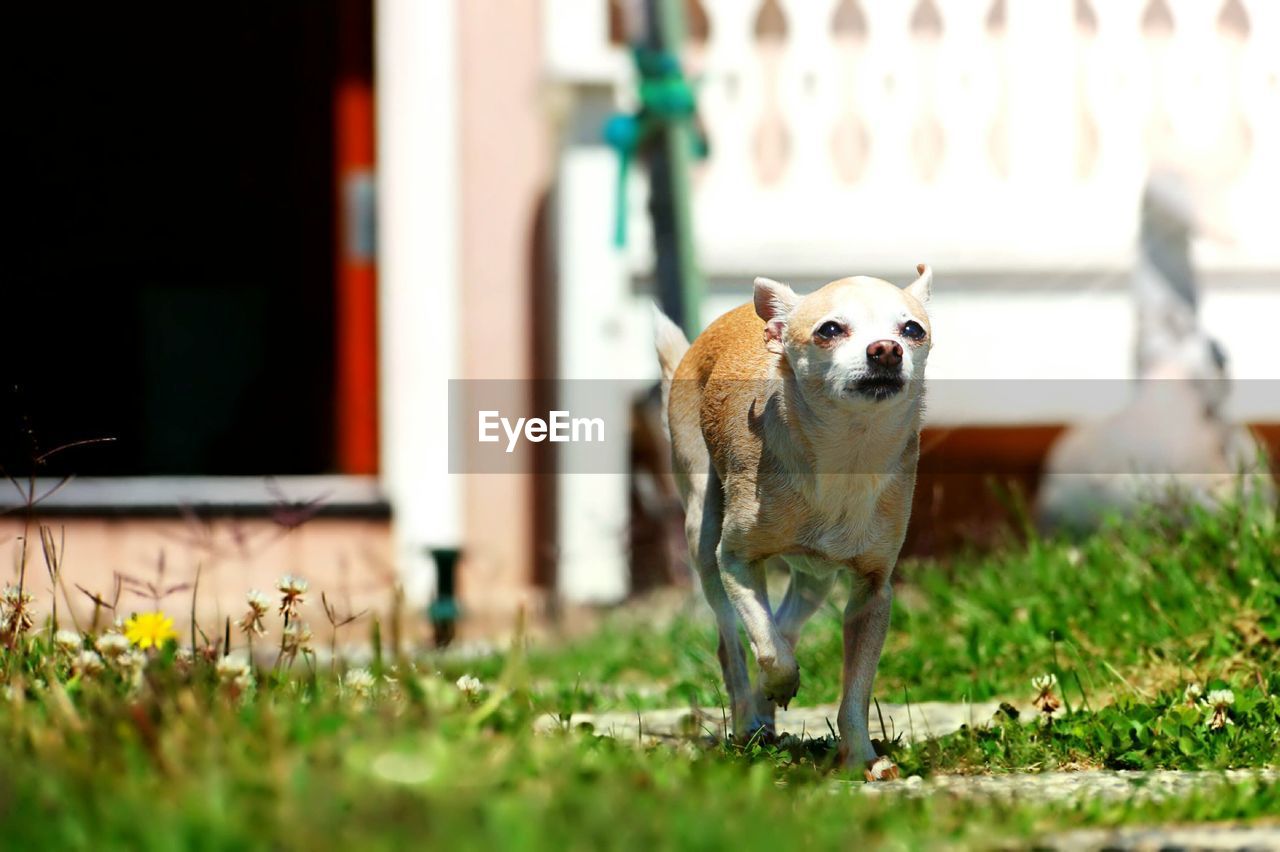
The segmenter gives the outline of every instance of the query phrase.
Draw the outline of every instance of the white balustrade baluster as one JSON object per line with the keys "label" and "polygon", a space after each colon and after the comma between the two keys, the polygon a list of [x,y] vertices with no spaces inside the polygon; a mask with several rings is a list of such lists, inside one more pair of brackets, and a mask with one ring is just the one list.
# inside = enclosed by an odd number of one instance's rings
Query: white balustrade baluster
{"label": "white balustrade baluster", "polygon": [[1162,70],[1160,97],[1162,107],[1169,117],[1178,157],[1212,157],[1229,121],[1230,102],[1227,71],[1223,47],[1215,25],[1221,3],[1214,0],[1166,0],[1175,22],[1166,66]]}
{"label": "white balustrade baluster", "polygon": [[[695,91],[701,94],[701,84],[706,78],[707,44],[705,40],[700,41],[693,39],[693,9],[689,9],[686,23],[686,40],[680,55],[682,70],[686,78],[695,87]],[[706,177],[708,162],[695,160],[692,164],[691,181],[694,193],[698,190]]]}
{"label": "white balustrade baluster", "polygon": [[[985,16],[991,0],[935,0],[940,8],[945,28],[943,33],[936,73],[936,107],[946,134],[947,154],[938,183],[938,201],[944,203],[951,199],[965,199],[963,204],[980,194],[987,199],[986,206],[999,202],[992,194],[999,188],[988,154],[988,135],[999,105],[999,81],[995,54],[985,28]],[[961,212],[950,203],[948,212],[957,215]]]}
{"label": "white balustrade baluster", "polygon": [[1136,221],[1136,200],[1147,169],[1147,156],[1144,136],[1151,113],[1152,93],[1151,70],[1141,28],[1141,16],[1146,0],[1094,0],[1092,8],[1097,21],[1097,31],[1081,49],[1079,71],[1085,106],[1094,118],[1098,132],[1098,151],[1089,186],[1090,203],[1106,215],[1112,215],[1117,205],[1126,210],[1126,219],[1115,222],[1113,226],[1118,231],[1123,220],[1131,227]]}
{"label": "white balustrade baluster", "polygon": [[903,192],[916,187],[910,156],[910,133],[915,123],[919,93],[918,70],[911,61],[912,49],[909,31],[909,21],[914,3],[901,0],[864,0],[863,7],[867,18],[869,36],[858,82],[858,96],[872,136],[870,160],[862,188],[868,193]]}
{"label": "white balustrade baluster", "polygon": [[710,247],[727,242],[722,234],[756,194],[752,153],[752,135],[762,101],[762,85],[752,29],[757,5],[739,0],[702,0],[708,18],[710,35],[704,58],[704,75],[700,91],[700,113],[709,137],[711,149],[705,175],[695,195],[695,217],[703,243]]}
{"label": "white balustrade baluster", "polygon": [[993,0],[991,7],[984,17],[984,25],[997,77],[995,114],[987,133],[987,149],[989,165],[1000,180],[1007,183],[1011,168],[1011,134],[1009,78],[1009,51],[1007,35],[1007,0]]}
{"label": "white balustrade baluster", "polygon": [[[791,135],[784,117],[780,96],[782,62],[790,27],[783,10],[776,0],[764,0],[756,18],[755,46],[763,84],[763,105],[753,128],[752,150],[756,176],[762,190],[775,193],[789,163],[791,155]],[[777,17],[782,20],[782,27],[770,26]]]}
{"label": "white balustrade baluster", "polygon": [[[1222,148],[1221,179],[1229,185],[1239,180],[1255,153],[1251,129],[1251,117],[1246,112],[1243,104],[1244,72],[1244,60],[1249,40],[1249,32],[1235,32],[1222,29],[1223,20],[1219,17],[1217,34],[1223,69],[1225,123]],[[1233,3],[1224,3],[1224,13],[1230,6],[1241,11],[1244,7],[1237,2]]]}
{"label": "white balustrade baluster", "polygon": [[717,139],[717,162],[724,164],[734,183],[741,183],[744,162],[749,169],[751,119],[759,108],[762,88],[752,29],[755,15],[754,5],[736,0],[704,0],[711,34],[704,61],[705,77],[704,102],[708,109],[708,121]]}
{"label": "white balustrade baluster", "polygon": [[1074,20],[1071,0],[1008,0],[1007,35],[1012,76],[1009,80],[1012,160],[1011,181],[1025,193],[1027,202],[1033,202],[1045,192],[1060,191],[1072,182],[1076,131],[1070,106],[1074,97],[1073,63]]}
{"label": "white balustrade baluster", "polygon": [[1257,267],[1275,269],[1280,267],[1280,240],[1276,239],[1277,224],[1280,220],[1280,199],[1276,196],[1280,183],[1280,4],[1272,0],[1242,0],[1249,19],[1249,36],[1242,48],[1238,89],[1241,111],[1246,118],[1252,140],[1250,156],[1230,190],[1230,200],[1238,261]]}
{"label": "white balustrade baluster", "polygon": [[791,157],[780,193],[787,208],[799,211],[807,206],[825,209],[831,204],[836,187],[829,144],[830,133],[838,108],[835,74],[835,50],[829,24],[839,0],[783,0],[782,5],[787,15],[789,31],[780,68],[779,97],[791,141]]}
{"label": "white balustrade baluster", "polygon": [[[857,183],[863,175],[870,153],[871,135],[857,96],[857,81],[860,76],[866,41],[865,16],[855,0],[842,0],[842,7],[848,8],[849,20],[842,22],[843,31],[832,31],[834,57],[832,85],[835,91],[837,116],[831,130],[831,154],[837,182],[847,185]],[[854,14],[861,23],[861,29],[853,27]]]}
{"label": "white balustrade baluster", "polygon": [[[923,184],[922,189],[928,195],[935,195],[933,188],[947,155],[947,137],[938,114],[939,56],[939,43],[946,24],[938,25],[940,18],[933,0],[918,0],[913,11],[912,38],[914,49],[910,58],[919,84],[919,95],[915,118],[911,133],[911,157],[916,180]],[[918,14],[924,19],[925,28],[917,31],[914,21]]]}
{"label": "white balustrade baluster", "polygon": [[1091,7],[1097,24],[1093,36],[1081,40],[1077,54],[1078,91],[1097,131],[1095,160],[1090,174],[1080,190],[1080,208],[1087,216],[1088,232],[1077,231],[1075,237],[1084,243],[1082,257],[1090,262],[1126,269],[1131,260],[1138,221],[1139,201],[1149,167],[1147,136],[1152,118],[1153,88],[1149,47],[1140,26],[1146,0],[1093,0]]}
{"label": "white balustrade baluster", "polygon": [[1092,183],[1099,157],[1100,139],[1100,129],[1086,85],[1085,68],[1094,46],[1097,27],[1097,18],[1090,0],[1075,0],[1075,36],[1073,85],[1075,101],[1075,120],[1077,124],[1075,177],[1084,189]]}

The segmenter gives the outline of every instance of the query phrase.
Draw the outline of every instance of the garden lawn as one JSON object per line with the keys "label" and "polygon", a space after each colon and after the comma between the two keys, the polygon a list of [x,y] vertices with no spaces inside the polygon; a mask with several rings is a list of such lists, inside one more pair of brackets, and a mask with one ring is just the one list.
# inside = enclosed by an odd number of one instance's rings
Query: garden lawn
{"label": "garden lawn", "polygon": [[[182,654],[171,639],[148,651],[37,628],[12,637],[0,655],[0,847],[17,849],[448,848],[454,849],[763,848],[1022,844],[1067,828],[1214,821],[1256,821],[1280,812],[1280,787],[1273,777],[1204,786],[1195,793],[1151,801],[1010,802],[866,794],[831,771],[834,744],[827,735],[770,746],[699,742],[647,748],[578,729],[572,715],[582,709],[663,703],[718,706],[712,627],[697,609],[657,623],[619,617],[591,638],[560,648],[524,648],[465,664],[447,657],[382,662],[343,673],[315,669],[302,641],[292,667],[250,669],[242,658]],[[885,743],[906,773],[926,775],[1081,767],[1206,770],[1276,766],[1280,731],[1280,559],[1273,511],[1258,508],[1195,516],[1184,524],[1152,520],[1113,529],[1078,545],[1034,542],[997,555],[906,565],[876,693],[901,701],[1036,697],[1030,679],[1052,673],[1069,712],[1051,720],[998,718],[990,725],[922,743]],[[838,698],[839,612],[834,606],[816,617],[800,648],[805,704]],[[563,720],[558,732],[535,735],[533,722],[549,713]],[[86,655],[99,648],[100,671]]]}
{"label": "garden lawn", "polygon": [[[1031,540],[993,554],[975,554],[943,562],[919,561],[900,564],[891,628],[877,675],[876,695],[886,701],[1030,700],[1035,694],[1030,680],[1047,672],[1057,675],[1068,707],[1100,707],[1118,698],[1150,700],[1161,690],[1181,692],[1187,684],[1253,684],[1274,670],[1280,657],[1280,537],[1274,509],[1257,505],[1218,513],[1195,511],[1182,523],[1158,517],[1112,526],[1083,542]],[[533,677],[547,686],[546,696],[575,711],[688,705],[717,708],[723,704],[714,625],[703,602],[695,601],[664,618],[638,618],[624,610],[587,639],[530,653]],[[798,705],[839,701],[844,597],[839,592],[807,625],[797,652],[802,677]],[[504,665],[501,655],[487,661],[441,662],[446,673],[468,667],[490,677]]]}

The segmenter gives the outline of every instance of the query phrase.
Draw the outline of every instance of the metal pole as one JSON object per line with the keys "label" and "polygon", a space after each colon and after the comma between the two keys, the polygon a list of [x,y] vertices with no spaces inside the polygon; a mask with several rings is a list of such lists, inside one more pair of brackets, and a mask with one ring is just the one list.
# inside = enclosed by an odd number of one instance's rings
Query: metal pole
{"label": "metal pole", "polygon": [[[695,141],[693,125],[687,120],[668,124],[662,132],[661,144],[654,147],[649,155],[651,185],[650,210],[654,228],[655,268],[659,298],[664,310],[691,338],[701,330],[701,304],[704,286],[696,255],[692,216],[692,202],[689,178]],[[682,0],[647,0],[649,47],[678,57],[685,41],[684,10]]]}

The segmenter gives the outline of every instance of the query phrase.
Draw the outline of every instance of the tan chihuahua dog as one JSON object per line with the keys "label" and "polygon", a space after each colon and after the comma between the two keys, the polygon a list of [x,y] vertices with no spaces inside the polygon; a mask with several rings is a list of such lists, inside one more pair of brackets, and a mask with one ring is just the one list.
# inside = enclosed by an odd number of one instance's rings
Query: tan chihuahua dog
{"label": "tan chihuahua dog", "polygon": [[[921,264],[918,279],[904,289],[870,277],[841,278],[802,298],[784,284],[760,277],[755,282],[754,305],[744,305],[715,320],[691,346],[673,322],[657,311],[657,346],[676,478],[686,513],[685,527],[692,558],[720,629],[718,653],[731,702],[735,737],[773,736],[775,705],[787,706],[801,683],[794,652],[801,627],[823,602],[840,572],[851,573],[853,590],[844,615],[843,697],[838,717],[841,765],[864,768],[868,780],[896,777],[897,767],[874,752],[867,727],[871,689],[890,619],[892,572],[908,526],[918,459],[924,373],[932,338],[927,312],[932,272]],[[771,610],[766,587],[765,562],[778,556],[790,568],[790,584],[776,613]],[[737,629],[743,623],[760,669],[754,693]]]}

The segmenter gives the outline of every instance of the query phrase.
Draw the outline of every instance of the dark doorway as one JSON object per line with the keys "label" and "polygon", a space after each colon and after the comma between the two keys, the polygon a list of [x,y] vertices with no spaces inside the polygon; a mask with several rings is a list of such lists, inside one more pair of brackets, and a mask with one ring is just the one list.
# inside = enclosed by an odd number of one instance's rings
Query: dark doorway
{"label": "dark doorway", "polygon": [[9,124],[18,138],[15,264],[2,287],[0,360],[0,464],[17,473],[29,466],[32,438],[42,449],[87,438],[113,437],[114,443],[62,454],[41,472],[116,475],[309,474],[333,470],[335,205],[332,99],[337,61],[336,0],[275,0],[208,4],[23,4],[22,23],[9,31],[20,55],[19,100]]}

